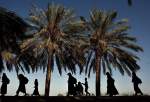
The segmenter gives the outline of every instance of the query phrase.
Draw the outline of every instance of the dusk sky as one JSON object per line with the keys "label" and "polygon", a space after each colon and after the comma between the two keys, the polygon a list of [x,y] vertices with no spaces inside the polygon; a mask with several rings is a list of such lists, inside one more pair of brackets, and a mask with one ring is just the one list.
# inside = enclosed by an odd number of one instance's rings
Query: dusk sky
{"label": "dusk sky", "polygon": [[[150,19],[150,0],[133,0],[133,4],[130,8],[127,3],[127,0],[0,0],[0,7],[3,7],[15,12],[21,17],[25,19],[28,17],[29,11],[32,5],[33,4],[34,4],[41,8],[46,8],[47,4],[52,2],[56,4],[62,4],[66,7],[69,8],[73,8],[75,11],[77,16],[83,16],[88,17],[89,15],[89,10],[93,8],[96,8],[104,10],[114,10],[118,11],[118,19],[128,18],[131,28],[129,31],[130,34],[138,39],[138,44],[143,47],[144,51],[144,52],[137,53],[140,57],[140,61],[138,61],[138,65],[139,64],[141,68],[137,73],[137,75],[141,78],[143,83],[139,85],[144,94],[149,94],[150,96],[150,77],[149,79],[150,71],[150,44]],[[57,68],[53,68],[55,69],[53,73],[52,74],[50,96],[55,96],[59,94],[63,94],[66,95],[67,91],[67,78],[68,80],[67,72],[64,72],[61,78],[58,72]],[[133,86],[131,81],[131,77],[127,76],[127,73],[123,76],[120,74],[118,70],[113,70],[113,74],[112,76],[115,80],[115,84],[121,96],[123,94],[128,94],[132,95],[134,93]],[[32,94],[32,93],[34,89],[34,81],[36,77],[39,81],[39,90],[40,94],[44,95],[45,81],[45,74],[47,74],[42,72],[44,71],[39,71],[36,73],[32,74],[25,73],[25,77],[26,75],[29,79],[29,83],[26,85],[27,91],[27,93]],[[15,95],[19,84],[17,77],[15,72],[9,72],[5,71],[7,75],[10,79],[10,83],[8,86],[8,95]],[[95,94],[95,74],[91,73],[91,77],[88,79],[89,85],[89,92]],[[106,85],[106,77],[102,72],[101,77],[101,84],[102,94],[105,95],[107,86]],[[84,73],[80,75],[77,71],[77,73],[75,76],[76,77],[78,81],[84,82],[84,78],[86,77]],[[0,85],[1,87],[1,83],[0,81]]]}

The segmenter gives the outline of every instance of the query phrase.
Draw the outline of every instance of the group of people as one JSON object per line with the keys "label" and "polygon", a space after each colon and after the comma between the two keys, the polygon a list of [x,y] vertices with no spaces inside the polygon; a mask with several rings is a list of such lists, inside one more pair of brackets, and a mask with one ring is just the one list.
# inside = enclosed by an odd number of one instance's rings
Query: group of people
{"label": "group of people", "polygon": [[[107,93],[110,97],[111,96],[119,94],[116,88],[114,83],[115,81],[111,76],[109,72],[106,73],[107,77]],[[141,79],[138,77],[137,76],[135,72],[132,72],[132,82],[134,87],[135,95],[141,94],[142,95],[144,94],[142,92],[138,86],[138,85],[142,83]]]}
{"label": "group of people", "polygon": [[[80,80],[77,84],[77,79],[74,77],[73,77],[71,73],[66,74],[68,75],[68,91],[67,96],[73,95],[74,96],[82,96],[84,92],[82,91],[85,90],[85,94],[86,96],[90,96],[90,93],[88,91],[88,83],[87,78],[85,78],[85,82],[83,83],[80,82]],[[106,73],[107,79],[107,95],[111,96],[119,94],[118,90],[116,88],[114,82],[116,81],[110,76],[112,75],[108,72]],[[27,95],[26,91],[26,87],[25,86],[28,82],[27,76],[26,78],[23,74],[18,74],[20,75],[17,75],[19,82],[19,86],[16,92],[16,96],[18,96],[20,92],[24,93],[25,97]],[[142,83],[141,79],[138,77],[137,76],[135,72],[132,72],[132,82],[134,87],[135,95],[139,95],[137,94],[143,95],[143,94],[138,85]],[[1,90],[0,91],[1,91],[1,95],[4,96],[6,93],[7,95],[7,86],[10,82],[9,78],[7,77],[6,73],[3,73],[2,80]],[[38,81],[39,80],[35,79],[34,84],[34,88],[35,88],[33,92],[32,96],[40,96],[38,89]],[[84,84],[84,89],[83,87]]]}
{"label": "group of people", "polygon": [[86,86],[85,87],[85,90],[86,96],[90,96],[90,93],[88,91],[88,82],[86,77],[85,79],[85,83],[81,83],[80,80],[77,84],[77,79],[74,77],[73,77],[71,73],[68,73],[69,78],[68,79],[68,92],[67,96],[73,95],[74,96],[80,96],[81,95],[82,97],[83,93],[83,86],[82,85]]}
{"label": "group of people", "polygon": [[[25,86],[28,82],[27,76],[26,78],[23,74],[18,74],[20,75],[17,75],[19,82],[19,86],[16,92],[16,96],[18,96],[21,91],[25,96],[27,95],[26,91],[26,87]],[[3,73],[2,79],[1,94],[3,97],[6,93],[7,95],[7,86],[10,82],[9,78],[7,77],[6,73]],[[35,87],[33,88],[35,88],[32,95],[39,96],[41,95],[39,95],[38,86],[38,81],[36,78],[34,82]]]}
{"label": "group of people", "polygon": [[[70,95],[76,96],[74,95],[83,95],[83,88],[82,83],[85,87],[85,91],[86,95],[87,96],[91,94],[88,92],[88,85],[87,78],[85,78],[85,83],[78,82],[78,83],[77,85],[77,81],[75,77],[73,77],[71,73],[68,73],[69,78],[68,79],[68,95],[67,93],[68,97]],[[107,79],[107,95],[111,96],[119,94],[118,90],[116,88],[114,82],[116,81],[110,76],[112,75],[108,72],[106,73]],[[141,79],[138,77],[137,76],[135,72],[132,72],[132,82],[134,87],[135,95],[139,95],[137,94],[143,95],[143,94],[138,85],[142,83]]]}

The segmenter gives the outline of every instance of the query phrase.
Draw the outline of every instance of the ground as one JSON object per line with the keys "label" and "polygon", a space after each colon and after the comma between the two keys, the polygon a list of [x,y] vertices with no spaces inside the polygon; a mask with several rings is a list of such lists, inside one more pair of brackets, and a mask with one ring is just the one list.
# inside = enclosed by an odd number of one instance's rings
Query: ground
{"label": "ground", "polygon": [[150,97],[148,96],[119,96],[111,97],[107,96],[97,97],[93,96],[87,97],[86,96],[80,97],[72,97],[58,96],[54,96],[46,97],[42,96],[38,97],[34,96],[35,97],[29,96],[8,96],[2,97],[1,95],[0,100],[0,102],[64,102],[62,101],[67,102],[150,102]]}

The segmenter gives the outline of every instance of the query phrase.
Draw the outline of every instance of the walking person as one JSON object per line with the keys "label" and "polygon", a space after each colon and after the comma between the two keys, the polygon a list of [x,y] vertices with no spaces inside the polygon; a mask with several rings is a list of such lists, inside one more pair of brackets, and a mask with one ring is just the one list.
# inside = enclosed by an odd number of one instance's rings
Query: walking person
{"label": "walking person", "polygon": [[75,96],[76,94],[76,87],[75,86],[77,82],[77,79],[74,77],[73,77],[71,73],[66,74],[69,76],[68,81],[68,92],[67,96],[71,95]]}
{"label": "walking person", "polygon": [[138,77],[137,76],[135,72],[132,72],[132,80],[134,88],[135,94],[136,95],[140,94],[143,95],[143,94],[138,85],[142,83],[141,79]]}
{"label": "walking person", "polygon": [[18,76],[19,82],[19,86],[16,92],[16,96],[20,95],[19,94],[19,92],[20,92],[24,93],[25,97],[27,95],[25,86],[28,82],[28,80],[23,74],[19,74]]}
{"label": "walking person", "polygon": [[35,85],[34,89],[35,87],[33,94],[31,95],[40,96],[38,89],[38,80],[36,78],[34,84]]}
{"label": "walking person", "polygon": [[111,76],[109,72],[106,73],[107,77],[107,93],[110,97],[111,96],[119,94],[114,84],[115,81]]}
{"label": "walking person", "polygon": [[86,96],[90,96],[90,93],[88,91],[88,87],[89,89],[88,84],[87,78],[85,78],[85,83],[81,83],[85,86],[85,90]]}
{"label": "walking person", "polygon": [[7,86],[10,82],[10,81],[7,76],[6,73],[3,73],[2,80],[1,92],[1,96],[5,96],[6,93],[7,95]]}

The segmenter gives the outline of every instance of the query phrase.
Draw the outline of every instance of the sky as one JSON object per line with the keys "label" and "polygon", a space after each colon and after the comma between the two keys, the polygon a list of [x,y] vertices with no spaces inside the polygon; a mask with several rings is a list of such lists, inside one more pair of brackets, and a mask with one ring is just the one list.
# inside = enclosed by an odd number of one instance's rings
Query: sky
{"label": "sky", "polygon": [[[127,18],[128,18],[131,28],[128,32],[133,36],[137,37],[138,41],[137,43],[144,48],[144,52],[137,53],[140,57],[140,61],[138,61],[138,65],[139,64],[141,68],[137,73],[137,75],[141,78],[143,83],[139,86],[145,95],[146,94],[150,95],[150,80],[149,76],[150,70],[149,65],[150,67],[150,59],[149,61],[150,53],[150,49],[149,45],[150,41],[150,19],[149,21],[150,15],[149,11],[150,9],[150,0],[133,0],[133,6],[129,7],[127,3],[127,0],[0,0],[0,7],[4,7],[8,9],[9,10],[16,12],[19,16],[25,19],[28,16],[29,12],[30,7],[31,8],[32,4],[34,4],[41,8],[46,8],[47,4],[53,2],[57,4],[63,4],[65,7],[72,8],[75,10],[77,16],[83,16],[88,17],[90,8],[91,9],[96,8],[104,10],[114,10],[118,11],[118,19]],[[50,92],[50,96],[56,96],[60,94],[66,95],[67,91],[67,78],[68,80],[67,72],[63,72],[61,78],[56,67],[53,69],[55,69],[53,73],[52,74]],[[115,79],[115,83],[116,87],[121,95],[126,94],[132,95],[134,93],[133,86],[131,81],[131,77],[127,76],[126,73],[123,77],[118,71],[119,70],[113,70],[113,75],[111,76]],[[39,81],[39,91],[42,96],[44,94],[45,80],[45,75],[47,74],[42,71],[37,71],[39,72],[31,74],[25,73],[26,78],[27,76],[29,80],[29,82],[26,86],[27,90],[27,93],[32,94],[34,89],[34,80],[36,77]],[[9,72],[5,71],[7,75],[10,80],[10,84],[8,86],[8,91],[7,95],[11,95],[12,96],[16,94],[17,93],[15,93],[18,87],[19,83],[15,72]],[[88,79],[89,85],[89,92],[95,94],[95,74],[92,73],[90,78]],[[105,95],[107,86],[106,85],[106,76],[102,74],[101,75],[101,90],[103,95]],[[76,77],[78,81],[84,82],[84,78],[87,76],[84,73],[80,75],[77,71],[77,73],[75,76]],[[1,87],[1,83],[0,81],[0,85]]]}

